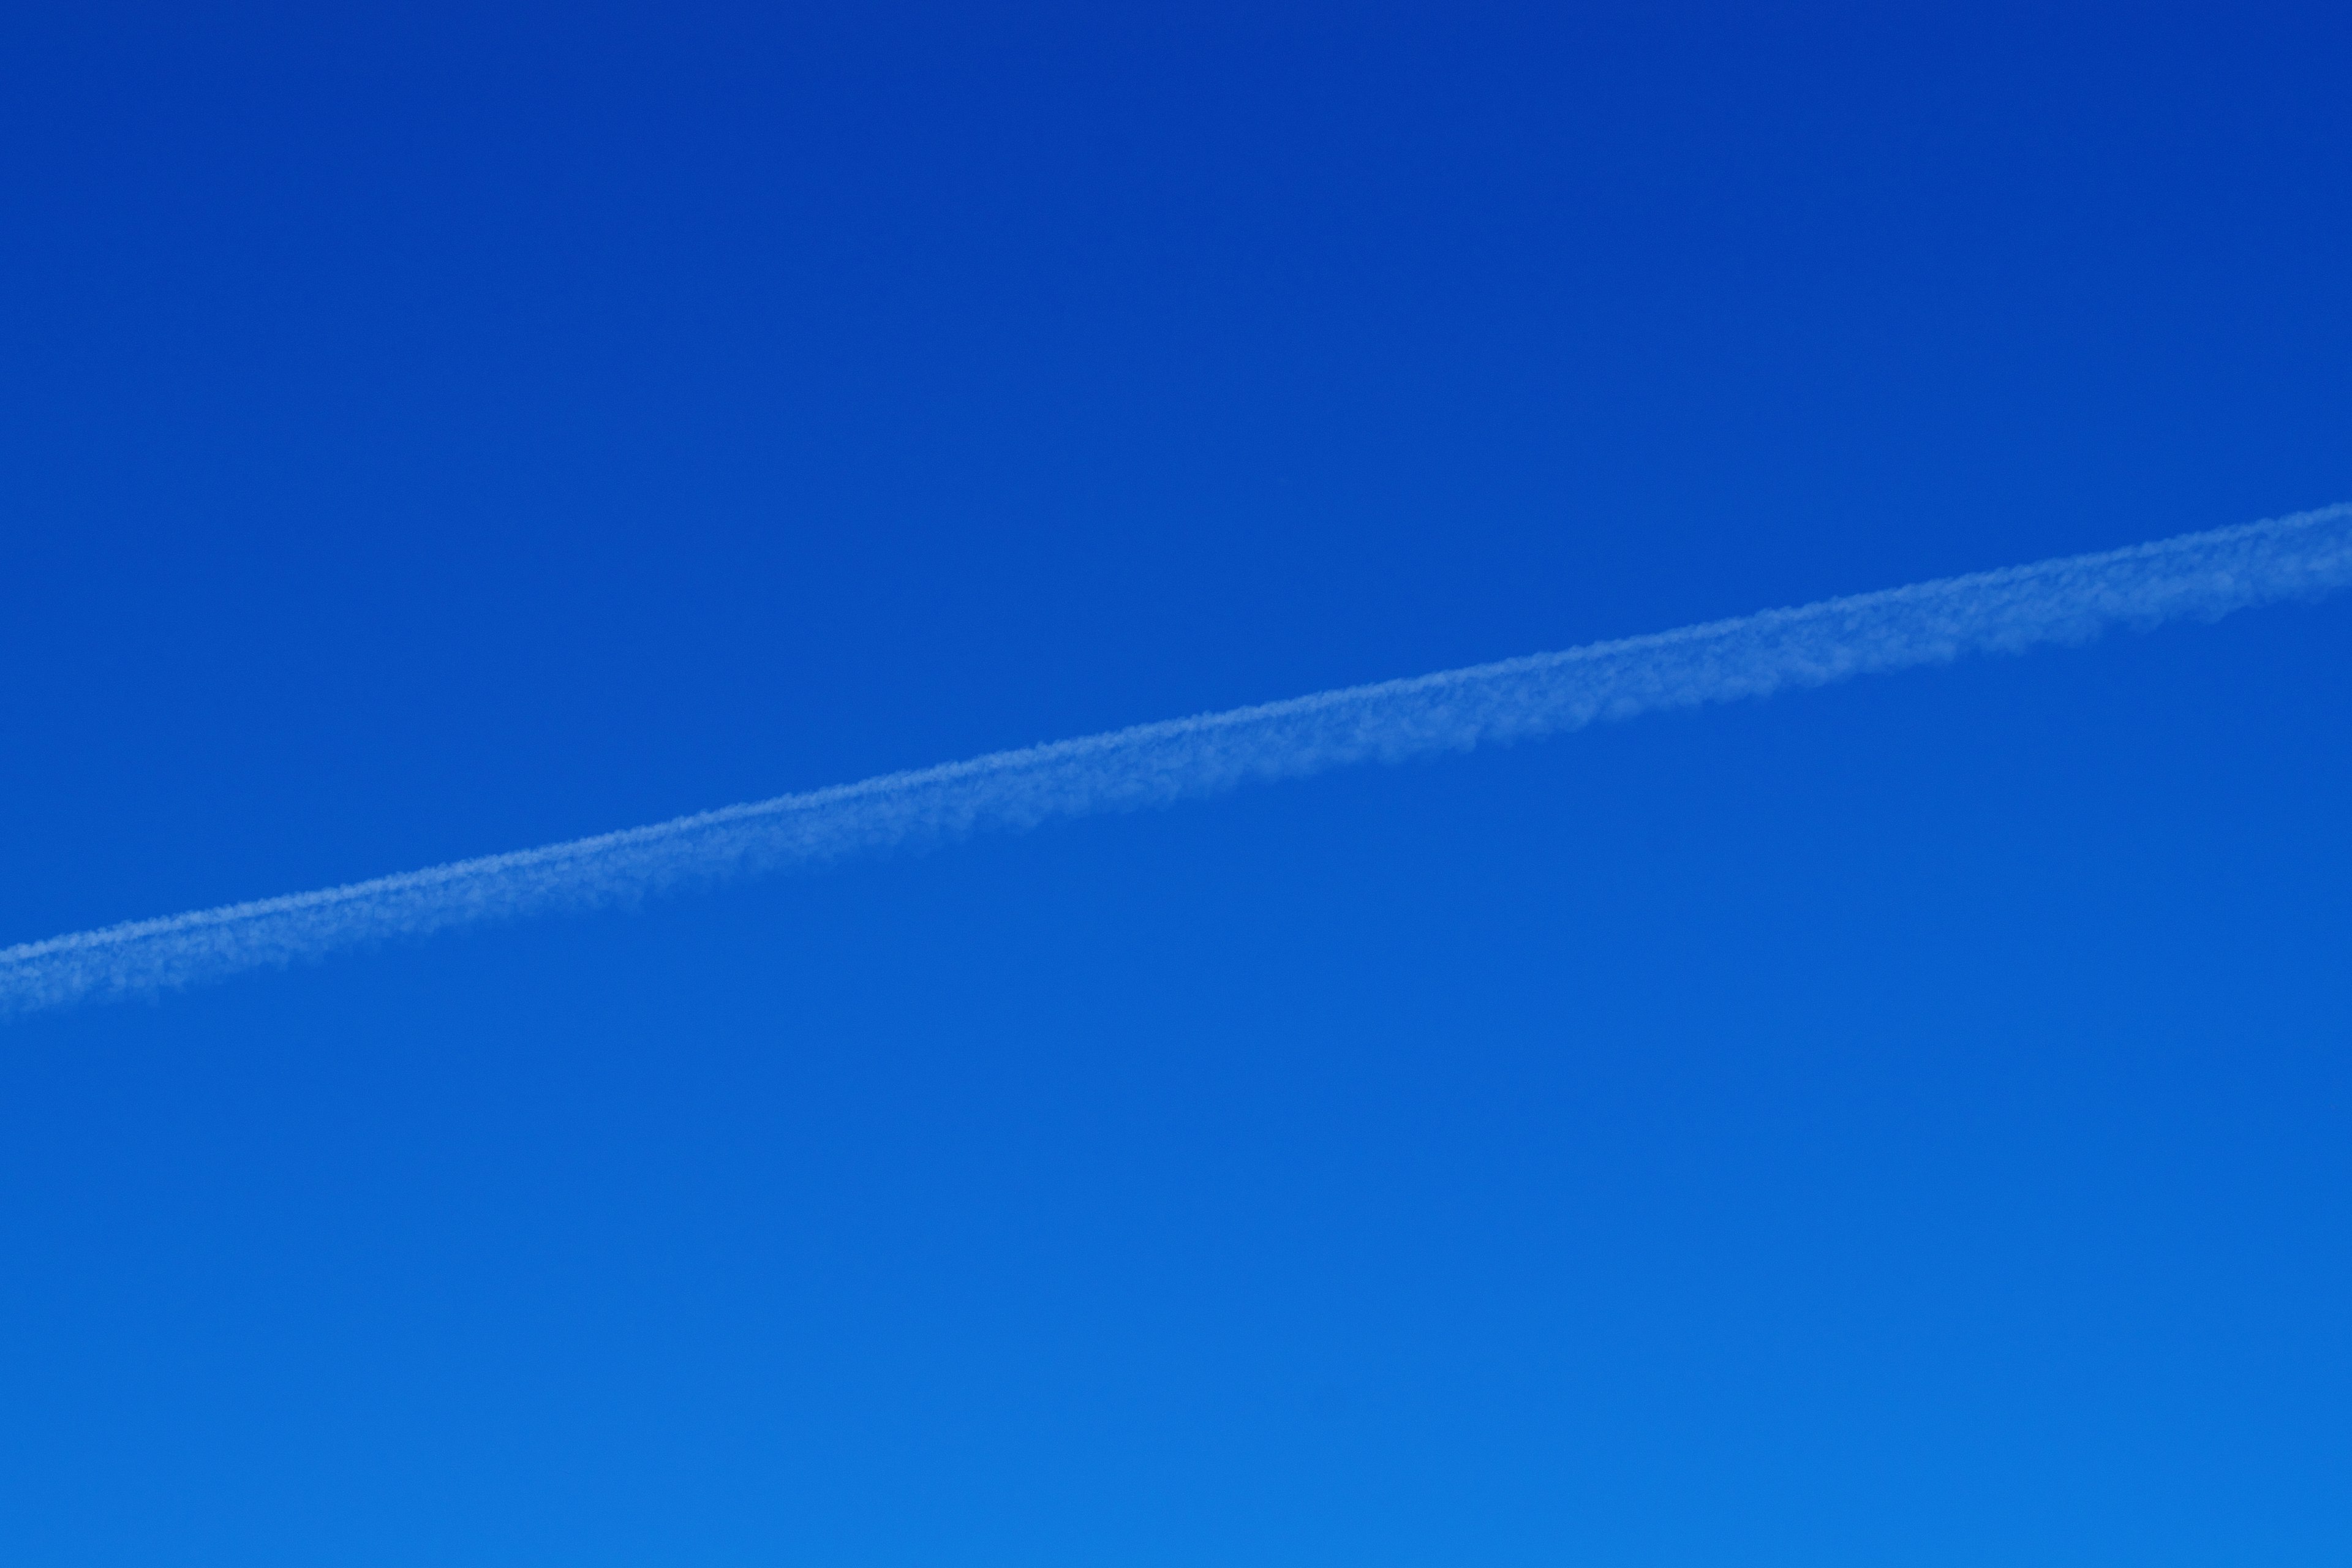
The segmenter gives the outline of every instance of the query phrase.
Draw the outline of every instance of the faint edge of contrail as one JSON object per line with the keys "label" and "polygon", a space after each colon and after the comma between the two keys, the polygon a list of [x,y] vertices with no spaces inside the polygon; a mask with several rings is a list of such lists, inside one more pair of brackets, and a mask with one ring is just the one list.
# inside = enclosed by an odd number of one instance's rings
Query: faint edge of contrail
{"label": "faint edge of contrail", "polygon": [[1991,652],[2088,639],[2114,625],[2142,626],[2324,594],[2352,584],[2352,502],[2257,523],[1842,598],[1586,647],[1131,728],[685,816],[669,822],[307,892],[117,925],[0,949],[0,1016],[187,985],[384,939],[548,910],[625,901],[672,888],[934,841],[986,827],[1026,827],[1048,818],[1153,805],[1369,760],[1389,761],[1578,729],[1594,721],[1748,697]]}

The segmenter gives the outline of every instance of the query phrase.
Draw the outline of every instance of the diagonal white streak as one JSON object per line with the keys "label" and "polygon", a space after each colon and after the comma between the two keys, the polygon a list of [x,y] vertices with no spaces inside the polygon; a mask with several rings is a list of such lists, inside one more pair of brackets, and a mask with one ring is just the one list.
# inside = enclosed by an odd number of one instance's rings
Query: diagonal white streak
{"label": "diagonal white streak", "polygon": [[1745,698],[1997,651],[2087,639],[2116,625],[2141,626],[2323,594],[2352,583],[2352,503],[2258,523],[1832,600],[1641,637],[1133,728],[702,813],[669,822],[322,889],[118,925],[0,949],[0,1016],[195,984],[377,941],[526,914],[624,901],[677,886],[818,863],[885,847],[919,846],[983,828],[1024,828],[1049,818],[1161,805],[1268,780],[1579,729],[1595,721]]}

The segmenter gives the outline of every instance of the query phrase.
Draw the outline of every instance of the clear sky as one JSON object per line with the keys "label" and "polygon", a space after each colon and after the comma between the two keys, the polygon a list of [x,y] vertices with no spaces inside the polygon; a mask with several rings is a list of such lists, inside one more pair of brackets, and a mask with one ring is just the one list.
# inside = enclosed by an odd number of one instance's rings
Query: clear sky
{"label": "clear sky", "polygon": [[[614,911],[403,944],[163,999],[37,1016],[0,1029],[0,1561],[35,1564],[2177,1564],[2352,1558],[2352,600],[2336,600],[1045,828]],[[549,6],[120,7],[86,0],[0,14],[0,944],[551,841],[1002,748],[2280,514],[2352,497],[2351,19],[2333,6]]]}

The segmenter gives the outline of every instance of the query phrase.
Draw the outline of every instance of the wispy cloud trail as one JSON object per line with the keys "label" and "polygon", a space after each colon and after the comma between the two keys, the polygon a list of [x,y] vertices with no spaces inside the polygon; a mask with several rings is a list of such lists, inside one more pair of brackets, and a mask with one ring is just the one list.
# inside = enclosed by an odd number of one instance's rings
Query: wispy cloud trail
{"label": "wispy cloud trail", "polygon": [[1025,828],[1050,818],[1156,805],[1363,762],[1390,761],[1579,729],[1597,721],[1762,695],[1991,652],[2085,640],[2114,626],[2146,626],[2326,593],[2352,584],[2352,503],[2263,522],[1782,609],[1686,628],[1114,731],[699,814],[665,823],[323,889],[114,926],[0,950],[0,1016],[192,984],[379,941],[529,914],[624,901],[665,889],[928,843],[985,828]]}

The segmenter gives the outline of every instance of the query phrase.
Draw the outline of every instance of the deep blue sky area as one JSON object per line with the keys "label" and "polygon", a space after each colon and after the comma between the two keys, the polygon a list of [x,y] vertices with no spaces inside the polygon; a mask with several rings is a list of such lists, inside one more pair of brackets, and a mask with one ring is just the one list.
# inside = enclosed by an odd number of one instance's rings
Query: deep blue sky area
{"label": "deep blue sky area", "polygon": [[[391,946],[181,995],[32,1016],[0,1028],[0,1560],[12,1564],[1054,1564],[2152,1565],[2352,1561],[2352,601],[2304,605],[967,843],[647,905]],[[2352,500],[2352,13],[2339,6],[117,6],[84,0],[0,16],[0,943],[377,875],[1043,741]]]}

